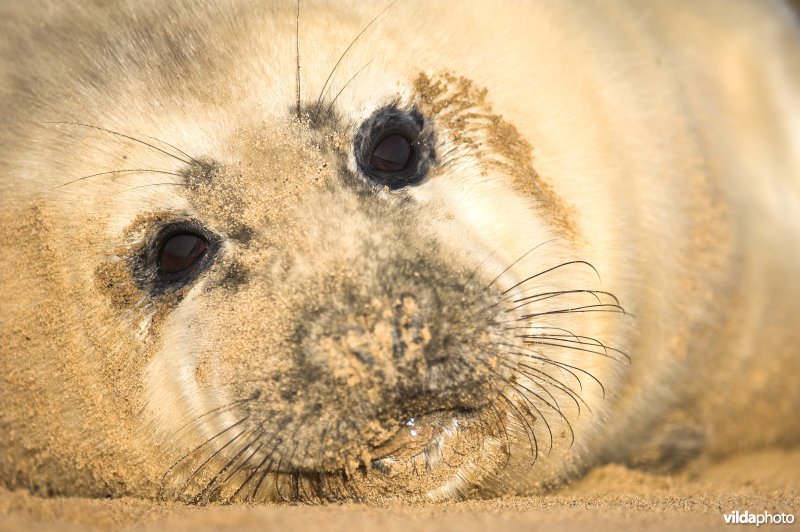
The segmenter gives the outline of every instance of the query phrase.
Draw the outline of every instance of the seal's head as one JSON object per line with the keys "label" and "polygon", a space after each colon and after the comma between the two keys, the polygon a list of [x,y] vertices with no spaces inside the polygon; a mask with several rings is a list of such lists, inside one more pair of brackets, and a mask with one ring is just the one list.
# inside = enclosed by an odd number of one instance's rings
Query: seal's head
{"label": "seal's head", "polygon": [[[49,90],[35,117],[5,137],[17,159],[12,168],[37,170],[39,196],[9,232],[25,262],[45,269],[4,281],[19,302],[40,293],[38,307],[15,315],[8,359],[26,357],[13,384],[55,399],[33,409],[39,433],[59,426],[55,442],[17,459],[14,474],[34,485],[44,475],[54,491],[81,492],[153,494],[191,500],[341,499],[392,496],[447,498],[490,487],[546,453],[559,454],[573,442],[578,411],[601,398],[603,372],[623,357],[596,339],[607,333],[620,306],[610,294],[598,292],[596,276],[581,254],[581,238],[570,208],[534,170],[531,147],[510,122],[492,110],[486,89],[446,68],[398,59],[385,33],[352,48],[345,62],[334,45],[295,56],[295,7],[254,10],[176,8],[174,19],[150,8],[129,6],[136,16],[110,11],[54,19],[53,32],[85,24],[64,80]],[[42,44],[28,66],[40,75],[63,49]],[[306,47],[333,37],[312,22],[300,34]],[[36,328],[49,343],[32,350],[25,340]],[[341,23],[343,34],[358,35],[358,27]],[[369,62],[378,38],[382,55]],[[29,465],[47,463],[39,477]],[[321,20],[313,7],[307,20]]]}

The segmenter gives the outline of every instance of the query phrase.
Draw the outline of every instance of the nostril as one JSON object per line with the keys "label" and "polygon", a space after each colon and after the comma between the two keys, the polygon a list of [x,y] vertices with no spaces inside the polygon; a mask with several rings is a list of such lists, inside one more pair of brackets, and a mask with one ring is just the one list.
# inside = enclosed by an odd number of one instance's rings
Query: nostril
{"label": "nostril", "polygon": [[453,342],[453,337],[449,334],[445,334],[442,338],[441,342],[442,344],[442,350],[446,350],[451,346]]}
{"label": "nostril", "polygon": [[445,335],[437,342],[435,342],[425,350],[425,360],[429,367],[445,364],[451,359],[449,348],[453,341],[452,337],[449,335]]}
{"label": "nostril", "polygon": [[448,362],[449,358],[447,355],[440,355],[438,356],[430,357],[426,357],[426,361],[429,367],[437,366],[438,365],[442,365]]}
{"label": "nostril", "polygon": [[361,363],[368,367],[372,367],[375,362],[374,357],[364,350],[360,349],[354,349],[350,351],[358,358]]}

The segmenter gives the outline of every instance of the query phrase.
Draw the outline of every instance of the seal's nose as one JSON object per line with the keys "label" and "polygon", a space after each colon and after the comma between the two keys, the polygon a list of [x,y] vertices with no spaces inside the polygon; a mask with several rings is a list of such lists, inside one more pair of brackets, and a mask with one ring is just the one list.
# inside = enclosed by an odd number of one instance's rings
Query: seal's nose
{"label": "seal's nose", "polygon": [[370,383],[383,387],[401,387],[420,380],[424,377],[426,360],[424,353],[431,340],[431,326],[415,295],[405,292],[395,297],[375,296],[359,301],[353,301],[344,313],[322,313],[318,315],[305,340],[304,363],[315,367],[330,378],[351,386]]}
{"label": "seal's nose", "polygon": [[464,277],[463,271],[452,264],[411,253],[404,247],[397,249],[376,249],[368,262],[355,257],[346,264],[330,264],[309,284],[326,289],[309,292],[294,335],[296,364],[308,386],[346,398],[345,402],[379,408],[387,417],[391,411],[398,415],[456,408],[476,408],[485,403],[491,391],[491,383],[499,366],[494,362],[499,326],[492,321],[491,297],[497,297],[481,284]]}

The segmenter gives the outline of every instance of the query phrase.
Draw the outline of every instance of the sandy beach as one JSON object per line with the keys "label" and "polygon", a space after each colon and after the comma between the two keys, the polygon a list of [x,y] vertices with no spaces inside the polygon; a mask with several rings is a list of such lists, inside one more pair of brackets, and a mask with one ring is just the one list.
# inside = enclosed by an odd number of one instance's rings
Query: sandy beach
{"label": "sandy beach", "polygon": [[[203,530],[380,530],[384,532],[411,530],[544,530],[556,527],[562,530],[617,530],[621,528],[641,530],[750,528],[745,525],[726,525],[723,515],[732,511],[800,515],[800,448],[786,450],[773,449],[735,456],[713,463],[695,463],[680,473],[668,476],[647,473],[615,465],[608,465],[595,470],[569,487],[545,496],[506,498],[445,504],[403,506],[397,505],[373,506],[354,504],[315,506],[300,505],[228,506],[213,505],[198,507],[133,499],[97,500],[74,498],[42,499],[21,491],[0,490],[0,530],[102,530],[111,529],[192,531]],[[795,524],[772,525],[775,529],[792,530],[799,526]],[[758,529],[771,529],[763,525]]]}

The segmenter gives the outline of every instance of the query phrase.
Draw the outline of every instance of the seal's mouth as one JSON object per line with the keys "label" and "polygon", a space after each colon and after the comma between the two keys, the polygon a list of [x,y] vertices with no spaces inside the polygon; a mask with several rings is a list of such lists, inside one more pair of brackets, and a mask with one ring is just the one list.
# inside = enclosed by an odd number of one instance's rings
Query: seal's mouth
{"label": "seal's mouth", "polygon": [[441,459],[444,448],[460,431],[468,427],[475,418],[475,410],[470,408],[458,408],[431,412],[408,418],[397,431],[381,444],[373,448],[371,452],[372,458],[370,464],[376,470],[386,472],[403,463],[416,461],[421,459],[427,468],[436,467]]}

